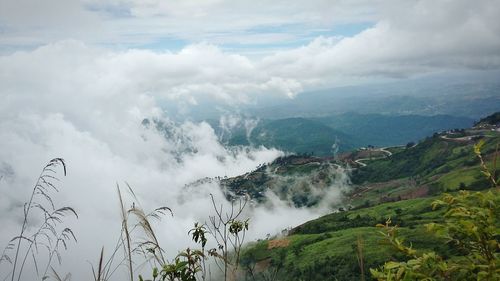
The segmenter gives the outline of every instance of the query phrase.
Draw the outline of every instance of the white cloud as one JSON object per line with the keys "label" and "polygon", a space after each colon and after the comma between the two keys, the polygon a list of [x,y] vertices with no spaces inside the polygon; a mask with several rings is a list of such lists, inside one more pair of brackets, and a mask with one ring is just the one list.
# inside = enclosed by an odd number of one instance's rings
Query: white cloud
{"label": "white cloud", "polygon": [[[5,31],[0,42],[6,45],[25,45],[42,44],[72,38],[90,43],[113,44],[147,44],[163,38],[175,40],[186,40],[192,43],[203,41],[218,44],[233,43],[235,38],[240,37],[242,43],[251,42],[256,39],[271,42],[279,38],[292,41],[299,39],[310,28],[316,29],[328,27],[333,24],[355,23],[375,20],[375,9],[366,4],[374,1],[297,1],[290,3],[286,1],[147,1],[109,0],[103,1],[85,0],[81,1],[73,0],[62,1],[58,0],[43,1],[23,0],[19,1],[7,0],[0,3],[0,25]],[[285,26],[285,30],[277,34],[267,28],[272,28]],[[304,26],[297,29],[296,26]]]}
{"label": "white cloud", "polygon": [[338,40],[321,37],[301,48],[276,53],[275,55],[264,58],[263,63],[267,69],[274,69],[277,75],[297,79],[302,78],[321,79],[325,82],[332,80],[353,77],[383,78],[388,77],[404,77],[436,71],[470,68],[477,69],[498,69],[500,65],[500,34],[498,19],[492,16],[493,11],[500,12],[500,6],[494,1],[484,1],[480,4],[467,1],[417,1],[403,5],[394,3],[394,6],[385,18],[372,27],[354,36]]}
{"label": "white cloud", "polygon": [[[499,21],[500,5],[494,0],[472,2],[464,0],[452,1],[319,1],[272,1],[125,1],[119,0],[97,1],[54,1],[33,10],[41,4],[25,0],[3,2],[0,17],[3,34],[0,44],[11,50],[8,46],[40,44],[74,38],[91,46],[97,44],[114,47],[146,44],[164,40],[169,44],[188,44],[178,53],[156,53],[135,50],[113,54],[116,64],[135,56],[137,67],[147,66],[143,84],[150,85],[150,91],[156,91],[158,87],[169,87],[169,97],[181,96],[188,92],[208,92],[227,101],[242,89],[252,92],[268,89],[272,91],[280,89],[291,97],[306,86],[335,85],[373,79],[403,77],[435,71],[466,68],[481,69],[497,69],[499,65],[500,34]],[[351,36],[317,35],[316,30],[330,31],[342,24],[368,23],[374,23],[372,27]],[[223,53],[219,48],[256,54],[262,57],[252,59],[236,54]],[[287,46],[285,50],[276,50],[272,44],[306,42],[312,40],[302,47]],[[189,86],[169,82],[174,77],[180,81],[189,79]],[[196,98],[186,98],[187,103],[196,104]],[[67,13],[54,13],[56,6]],[[246,99],[245,90],[239,99]],[[26,43],[15,43],[19,39]],[[166,61],[173,67],[167,68]],[[155,84],[147,80],[155,79]]]}
{"label": "white cloud", "polygon": [[[224,53],[210,45],[191,46],[178,53],[158,53],[135,50],[116,52],[87,46],[76,41],[64,41],[27,52],[20,52],[0,57],[0,168],[5,179],[0,180],[0,222],[5,226],[0,235],[0,241],[6,242],[15,235],[21,221],[22,207],[42,166],[53,157],[64,157],[68,166],[68,176],[61,180],[61,193],[54,197],[56,203],[73,206],[80,215],[79,221],[69,221],[80,242],[71,246],[61,270],[72,272],[77,279],[90,279],[91,269],[85,266],[85,260],[94,260],[104,244],[106,253],[110,252],[120,229],[116,184],[127,182],[134,187],[144,206],[149,209],[165,205],[173,208],[174,216],[157,228],[170,255],[188,244],[187,232],[194,222],[206,220],[211,208],[208,198],[209,193],[215,194],[219,200],[223,200],[220,188],[215,184],[206,184],[186,194],[185,185],[200,178],[208,177],[240,175],[281,155],[280,151],[263,148],[249,148],[229,149],[220,144],[213,129],[206,123],[174,123],[168,119],[157,104],[158,98],[183,99],[185,94],[178,97],[172,96],[171,88],[184,89],[186,97],[196,97],[208,94],[216,98],[238,100],[239,96],[232,96],[233,90],[249,94],[244,88],[250,85],[252,90],[269,91],[282,88],[286,95],[294,85],[284,87],[287,82],[278,80],[269,84],[270,78],[254,73],[255,64],[243,57]],[[289,206],[276,207],[275,212],[282,213],[287,209],[296,213],[295,217],[274,224],[273,229],[261,229],[267,225],[265,216],[271,212],[258,208],[251,216],[256,220],[251,237],[296,224],[319,215],[326,210],[294,210]],[[152,127],[146,128],[141,123],[145,117],[162,120],[169,129],[167,138]],[[207,91],[205,84],[213,85]]]}

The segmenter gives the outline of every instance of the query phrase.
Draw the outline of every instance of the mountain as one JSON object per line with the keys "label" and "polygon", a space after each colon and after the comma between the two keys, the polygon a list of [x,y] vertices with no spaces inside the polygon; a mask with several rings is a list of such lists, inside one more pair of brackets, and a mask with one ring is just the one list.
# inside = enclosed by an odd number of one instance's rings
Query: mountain
{"label": "mountain", "polygon": [[500,123],[500,112],[497,112],[484,118],[482,118],[477,122],[473,125],[476,127],[486,126],[489,125],[498,126]]}
{"label": "mountain", "polygon": [[228,145],[260,145],[278,148],[285,151],[302,154],[313,154],[319,156],[333,156],[334,152],[345,152],[361,147],[365,147],[370,145],[383,147],[384,146],[403,145],[431,135],[435,132],[458,128],[467,128],[473,124],[473,119],[446,115],[427,116],[413,115],[393,115],[371,114],[346,113],[339,115],[334,115],[318,118],[301,118],[267,119],[262,120],[248,119],[253,122],[244,122],[240,120],[229,129],[222,126],[220,121],[208,120],[222,141]]}
{"label": "mountain", "polygon": [[266,119],[262,120],[248,119],[255,123],[249,128],[247,123],[240,120],[238,124],[233,126],[229,129],[224,127],[221,123],[214,120],[206,120],[212,126],[222,142],[229,146],[242,145],[265,146],[269,148],[273,147],[288,152],[302,154],[311,154],[325,156],[331,156],[338,151],[348,151],[358,147],[359,143],[355,138],[341,131],[330,127],[319,121],[305,118],[288,118],[274,120]]}
{"label": "mountain", "polygon": [[[319,157],[308,155],[290,155],[279,158],[272,162],[261,166],[249,173],[220,181],[221,185],[233,195],[247,194],[259,203],[265,200],[265,192],[274,192],[280,199],[288,201],[298,207],[315,205],[338,177],[337,167],[349,165],[351,180],[355,187],[349,196],[349,201],[345,203],[353,207],[406,199],[449,191],[457,188],[480,189],[487,185],[478,169],[479,160],[474,156],[473,145],[480,139],[486,141],[482,151],[487,154],[494,153],[496,143],[500,142],[500,133],[488,130],[469,129],[445,132],[428,137],[411,147],[391,147],[384,150],[374,148],[358,150],[340,154],[336,157]],[[364,159],[364,166],[359,163],[360,159]]]}
{"label": "mountain", "polygon": [[247,108],[245,112],[250,115],[261,118],[276,119],[295,117],[321,117],[336,114],[342,114],[352,112],[363,114],[371,113],[389,115],[448,115],[465,117],[476,119],[497,111],[500,106],[500,83],[491,81],[484,83],[478,83],[474,81],[451,82],[446,80],[429,81],[429,79],[421,79],[419,80],[368,85],[350,86],[326,89],[302,93],[293,99],[277,101],[269,105],[264,106],[260,104]]}
{"label": "mountain", "polygon": [[[361,280],[360,257],[361,251],[365,278],[369,268],[378,268],[387,260],[401,260],[404,256],[390,245],[385,244],[379,229],[374,226],[378,223],[383,224],[390,217],[393,225],[399,225],[399,236],[416,249],[434,251],[443,257],[459,257],[462,253],[442,239],[429,234],[424,224],[432,222],[443,222],[444,209],[433,210],[430,204],[444,192],[453,193],[459,190],[489,190],[491,184],[481,171],[479,158],[474,154],[474,145],[479,141],[483,142],[481,150],[484,160],[489,167],[494,167],[496,148],[500,140],[500,131],[475,127],[462,130],[458,130],[436,133],[420,141],[414,146],[387,148],[382,156],[381,150],[362,150],[341,155],[337,159],[298,156],[260,167],[255,173],[269,173],[265,176],[270,178],[275,171],[301,170],[303,175],[320,171],[327,165],[351,165],[353,189],[345,194],[346,200],[335,212],[308,222],[289,230],[284,230],[282,234],[251,243],[242,253],[242,275],[250,276],[255,280],[267,280],[264,276],[278,276],[275,280]],[[243,194],[246,187],[249,192],[254,186],[247,182],[239,192]],[[365,154],[378,152],[377,156],[367,158]],[[250,181],[255,174],[251,173],[243,177]],[[484,120],[494,120],[494,115]]]}
{"label": "mountain", "polygon": [[251,138],[252,143],[256,145],[264,145],[270,147],[276,147],[283,150],[298,153],[311,153],[319,155],[333,155],[333,145],[341,147],[345,151],[355,148],[357,142],[354,137],[348,135],[338,130],[332,128],[318,121],[302,118],[286,118],[288,119],[270,120],[266,120],[261,123],[252,131]]}

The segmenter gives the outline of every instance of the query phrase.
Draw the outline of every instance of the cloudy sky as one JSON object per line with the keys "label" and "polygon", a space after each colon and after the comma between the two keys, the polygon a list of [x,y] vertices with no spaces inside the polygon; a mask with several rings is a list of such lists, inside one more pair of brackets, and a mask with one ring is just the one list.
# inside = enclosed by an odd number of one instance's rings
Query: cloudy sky
{"label": "cloudy sky", "polygon": [[[76,1],[72,0],[1,0],[0,5],[0,46],[2,79],[17,84],[24,75],[14,72],[30,73],[30,79],[78,75],[80,83],[90,78],[98,84],[103,80],[116,82],[115,87],[125,86],[137,93],[181,104],[196,104],[201,96],[212,98],[219,102],[234,104],[251,102],[254,95],[267,95],[291,98],[310,89],[414,77],[444,72],[493,70],[500,68],[500,5],[496,0],[473,1],[462,0],[450,1],[332,1],[233,1],[211,0],[207,1],[131,0]],[[107,95],[94,89],[96,95]]]}
{"label": "cloudy sky", "polygon": [[[80,241],[68,253],[62,270],[88,281],[90,269],[81,265],[96,258],[102,246],[112,244],[120,227],[116,183],[130,182],[145,206],[171,206],[175,216],[159,230],[165,236],[169,251],[175,253],[187,240],[186,233],[194,221],[203,221],[211,208],[206,196],[211,192],[222,197],[217,186],[203,186],[186,197],[184,185],[203,177],[230,176],[244,173],[279,156],[282,152],[267,148],[229,149],[220,144],[212,128],[207,123],[169,122],[172,118],[161,105],[196,106],[202,98],[233,106],[250,103],[257,96],[295,97],[311,89],[466,71],[484,73],[500,69],[500,3],[495,0],[414,1],[310,0],[306,1],[140,0],[0,0],[0,225],[0,243],[14,236],[22,220],[22,207],[40,170],[47,161],[55,157],[67,159],[68,175],[62,179],[57,202],[75,207],[81,215],[77,222],[70,221]],[[252,216],[252,239],[302,222],[327,211],[296,209],[277,202],[272,209],[255,209]],[[141,125],[143,118],[156,118],[170,125],[174,134],[169,138]],[[330,203],[339,200],[338,191],[349,182],[345,180],[334,184]]]}
{"label": "cloudy sky", "polygon": [[8,56],[20,50],[31,52],[44,47],[59,53],[75,56],[90,55],[110,68],[113,63],[121,64],[119,71],[134,71],[164,82],[156,92],[172,97],[189,96],[194,93],[208,92],[220,99],[229,99],[238,92],[265,93],[271,92],[292,96],[310,87],[361,82],[367,80],[408,77],[437,72],[470,69],[497,69],[500,64],[500,25],[498,17],[500,6],[496,0],[472,1],[463,0],[449,1],[366,1],[362,0],[346,1],[329,0],[303,1],[234,1],[212,0],[205,1],[131,0],[76,1],[72,0],[19,0],[15,1],[3,0],[0,4],[0,51]]}

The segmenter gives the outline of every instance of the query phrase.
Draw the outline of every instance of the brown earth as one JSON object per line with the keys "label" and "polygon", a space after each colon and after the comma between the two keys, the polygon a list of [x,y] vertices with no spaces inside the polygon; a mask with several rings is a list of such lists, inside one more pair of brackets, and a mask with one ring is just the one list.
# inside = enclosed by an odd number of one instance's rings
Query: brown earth
{"label": "brown earth", "polygon": [[270,240],[269,239],[267,249],[280,248],[284,248],[289,246],[290,242],[290,240],[285,238],[284,239],[280,239]]}

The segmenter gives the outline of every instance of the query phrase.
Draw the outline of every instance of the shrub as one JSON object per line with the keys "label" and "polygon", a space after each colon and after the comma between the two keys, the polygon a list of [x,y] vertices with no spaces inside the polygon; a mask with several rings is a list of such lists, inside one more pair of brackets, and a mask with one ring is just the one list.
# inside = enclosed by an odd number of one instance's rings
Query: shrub
{"label": "shrub", "polygon": [[[475,192],[461,191],[456,195],[444,194],[442,199],[434,201],[432,205],[433,209],[445,208],[444,223],[431,223],[426,225],[427,229],[439,237],[446,239],[447,243],[459,251],[457,256],[448,258],[442,257],[434,252],[420,252],[404,244],[403,239],[399,238],[397,234],[398,226],[391,226],[390,218],[384,225],[376,225],[384,229],[382,233],[389,242],[398,250],[406,255],[409,259],[403,262],[393,261],[387,261],[380,269],[370,269],[372,276],[379,280],[500,280],[500,244],[498,240],[500,236],[500,229],[497,224],[500,214],[500,196],[499,183],[496,177],[496,171],[491,172],[484,162],[481,153],[482,141],[473,148],[480,161],[482,172],[493,188],[486,192]],[[493,165],[496,166],[496,154]]]}

